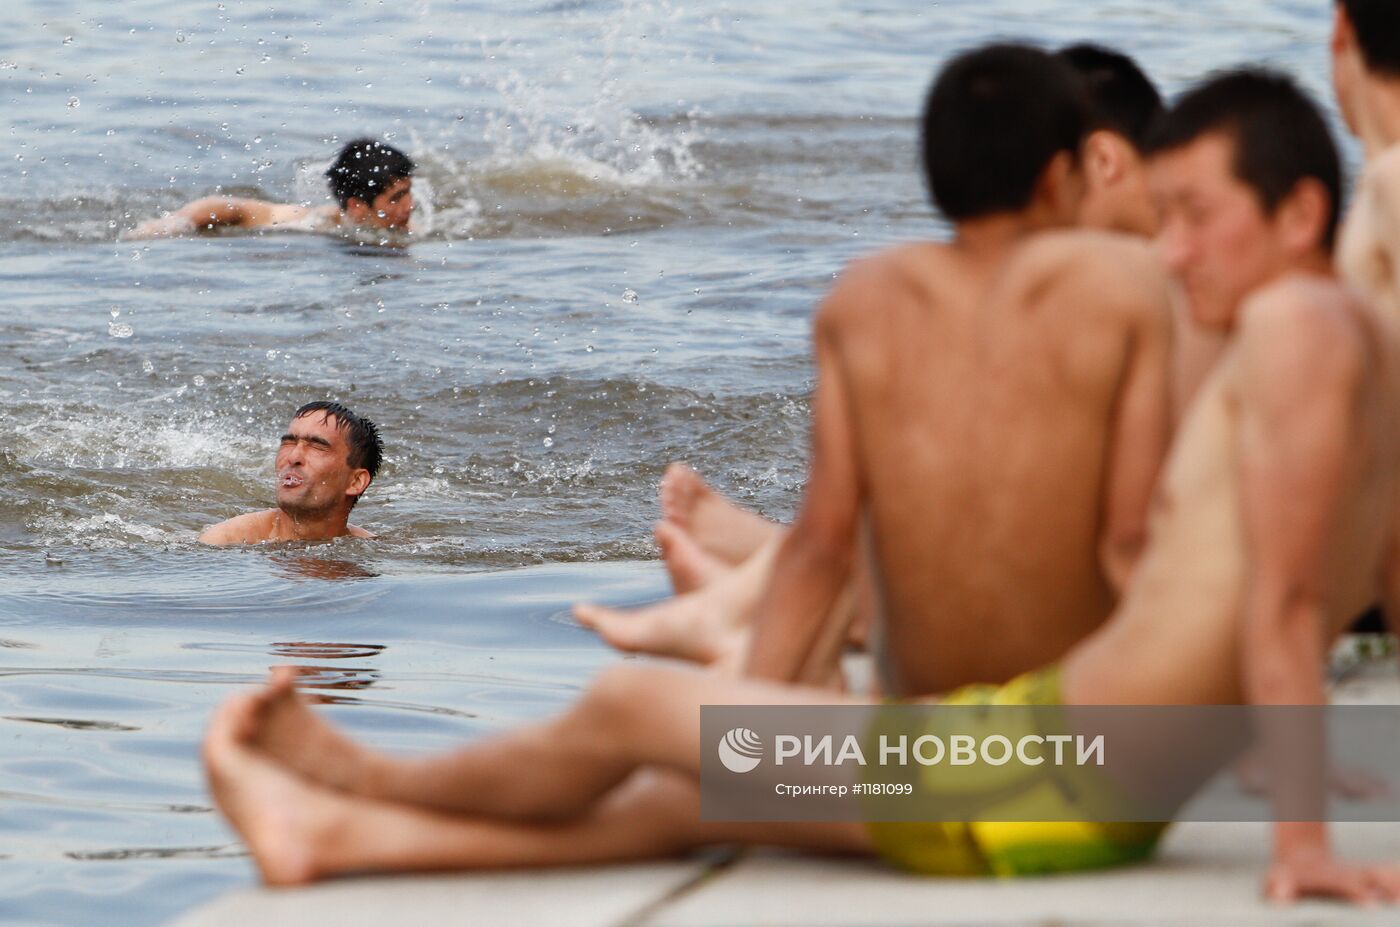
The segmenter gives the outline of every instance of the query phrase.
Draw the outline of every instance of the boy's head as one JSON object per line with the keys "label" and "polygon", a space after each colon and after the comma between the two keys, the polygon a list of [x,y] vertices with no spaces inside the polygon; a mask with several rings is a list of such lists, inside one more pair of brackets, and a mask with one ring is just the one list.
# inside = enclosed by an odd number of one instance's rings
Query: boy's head
{"label": "boy's head", "polygon": [[934,203],[954,224],[1000,213],[1019,213],[1040,226],[1065,225],[1073,223],[1083,190],[1078,170],[1078,150],[1089,121],[1080,81],[1065,62],[1046,52],[1023,45],[994,44],[966,52],[950,61],[937,76],[928,96],[923,117],[922,138],[924,168]]}
{"label": "boy's head", "polygon": [[1099,45],[1079,44],[1063,48],[1055,54],[1073,68],[1083,83],[1089,106],[1089,130],[1082,147],[1080,161],[1087,186],[1077,219],[1080,225],[1150,236],[1156,232],[1156,216],[1147,185],[1141,150],[1147,132],[1164,108],[1159,92],[1138,65],[1130,57]]}
{"label": "boy's head", "polygon": [[1400,82],[1400,4],[1392,0],[1337,0],[1331,46],[1334,89],[1342,115],[1353,134],[1360,134],[1363,109],[1366,105],[1365,97],[1368,86],[1377,81],[1391,83]]}
{"label": "boy's head", "polygon": [[1229,329],[1246,295],[1288,270],[1327,260],[1337,229],[1342,180],[1339,155],[1319,109],[1289,77],[1270,71],[1245,69],[1215,75],[1186,93],[1170,108],[1151,133],[1147,143],[1151,187],[1161,215],[1160,245],[1164,261],[1182,283],[1197,323],[1217,329]]}
{"label": "boy's head", "polygon": [[408,228],[413,206],[411,179],[415,164],[408,156],[394,147],[374,139],[362,138],[347,143],[326,172],[332,193],[351,222],[383,228]]}

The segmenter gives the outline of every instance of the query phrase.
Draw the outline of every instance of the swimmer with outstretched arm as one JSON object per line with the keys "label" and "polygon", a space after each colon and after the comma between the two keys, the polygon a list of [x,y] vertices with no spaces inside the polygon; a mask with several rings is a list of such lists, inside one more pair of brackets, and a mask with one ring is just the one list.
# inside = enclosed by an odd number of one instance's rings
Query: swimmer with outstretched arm
{"label": "swimmer with outstretched arm", "polygon": [[272,228],[327,231],[344,226],[358,226],[390,230],[408,230],[413,207],[412,182],[414,163],[407,155],[392,146],[368,137],[347,142],[325,175],[339,206],[315,206],[273,203],[260,200],[217,195],[199,199],[163,216],[143,223],[125,234],[128,239],[171,237],[224,228]]}

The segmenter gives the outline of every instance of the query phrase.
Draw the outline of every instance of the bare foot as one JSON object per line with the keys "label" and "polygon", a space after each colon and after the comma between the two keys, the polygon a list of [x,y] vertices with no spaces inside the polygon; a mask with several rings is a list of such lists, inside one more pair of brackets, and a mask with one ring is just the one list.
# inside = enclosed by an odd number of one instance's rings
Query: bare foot
{"label": "bare foot", "polygon": [[686,593],[707,585],[733,568],[707,553],[696,543],[684,529],[674,522],[663,521],[657,524],[654,530],[656,540],[661,549],[662,558],[671,580],[674,591],[678,594]]}
{"label": "bare foot", "polygon": [[673,463],[667,468],[660,484],[659,495],[664,519],[685,530],[702,549],[713,557],[731,565],[737,565],[750,556],[780,530],[781,526],[737,505],[715,491],[690,467],[682,463]]}
{"label": "bare foot", "polygon": [[747,610],[741,602],[727,601],[723,594],[728,583],[722,578],[717,582],[699,590],[681,595],[651,606],[622,610],[584,604],[574,606],[574,615],[581,624],[595,631],[609,643],[620,650],[679,658],[708,665],[721,660],[744,648],[748,635],[740,623]]}
{"label": "bare foot", "polygon": [[275,667],[268,684],[251,697],[243,740],[308,780],[332,788],[363,795],[370,795],[379,756],[366,748],[359,746],[315,713],[306,699],[295,688],[296,672],[291,666]]}
{"label": "bare foot", "polygon": [[344,802],[332,793],[308,784],[249,747],[241,735],[246,733],[256,707],[250,695],[229,700],[215,713],[201,748],[205,770],[215,803],[241,837],[251,853],[265,882],[271,885],[296,885],[314,880],[319,874],[316,862],[320,849],[335,837]]}

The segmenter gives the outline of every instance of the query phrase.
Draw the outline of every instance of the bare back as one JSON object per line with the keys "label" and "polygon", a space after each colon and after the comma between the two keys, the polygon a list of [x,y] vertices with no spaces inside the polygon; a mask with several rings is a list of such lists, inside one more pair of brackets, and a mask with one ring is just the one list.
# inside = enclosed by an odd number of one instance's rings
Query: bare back
{"label": "bare back", "polygon": [[[1056,659],[1101,623],[1114,607],[1115,593],[1098,555],[1106,520],[1114,445],[1121,414],[1137,414],[1162,445],[1144,465],[1149,484],[1164,452],[1170,414],[1167,375],[1170,322],[1165,283],[1146,247],[1121,237],[1086,232],[1044,234],[999,260],[978,262],[952,246],[916,245],[882,256],[865,276],[880,285],[860,307],[835,313],[832,339],[848,392],[866,516],[867,553],[881,592],[884,617],[881,646],[887,684],[894,693],[930,693],[977,681],[999,681]],[[1137,362],[1156,364],[1146,402],[1125,413],[1124,390]],[[1158,338],[1150,359],[1139,348]]]}

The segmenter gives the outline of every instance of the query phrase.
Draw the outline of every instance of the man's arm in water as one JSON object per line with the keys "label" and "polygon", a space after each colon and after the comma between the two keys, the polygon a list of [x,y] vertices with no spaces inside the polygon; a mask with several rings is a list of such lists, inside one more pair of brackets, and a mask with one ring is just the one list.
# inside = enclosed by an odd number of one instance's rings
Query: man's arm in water
{"label": "man's arm in water", "polygon": [[[1314,283],[1285,283],[1243,306],[1240,332],[1238,464],[1248,569],[1240,640],[1244,691],[1249,704],[1266,705],[1324,705],[1325,557],[1344,476],[1346,449],[1359,439],[1353,433],[1354,399],[1363,374],[1362,349],[1356,334],[1341,315],[1318,310]],[[1324,812],[1325,738],[1321,729],[1269,715],[1261,727],[1263,757],[1268,768],[1290,771],[1274,800],[1278,814],[1266,891],[1271,898],[1285,901],[1308,895],[1330,895],[1362,900],[1370,894],[1366,870],[1340,863],[1332,853]]]}
{"label": "man's arm in water", "polygon": [[251,199],[220,196],[211,196],[194,201],[173,212],[141,224],[124,236],[130,239],[169,237],[226,227],[254,227],[288,219],[279,217],[279,213],[292,209],[302,209]]}
{"label": "man's arm in water", "polygon": [[746,670],[747,675],[793,681],[802,673],[825,619],[851,575],[855,552],[855,537],[862,496],[852,422],[851,403],[837,345],[840,320],[877,282],[868,271],[847,272],[818,312],[814,337],[817,373],[812,409],[811,459],[800,512],[779,546],[766,588],[752,615],[753,635]]}
{"label": "man's arm in water", "polygon": [[1151,500],[1172,434],[1171,372],[1173,339],[1169,287],[1159,263],[1146,247],[1134,247],[1131,257],[1112,269],[1115,280],[1106,282],[1113,288],[1103,292],[1119,292],[1130,300],[1127,310],[1133,323],[1129,335],[1131,339],[1125,373],[1114,408],[1105,493],[1105,519],[1100,544],[1100,560],[1111,583],[1121,594],[1145,545]]}

